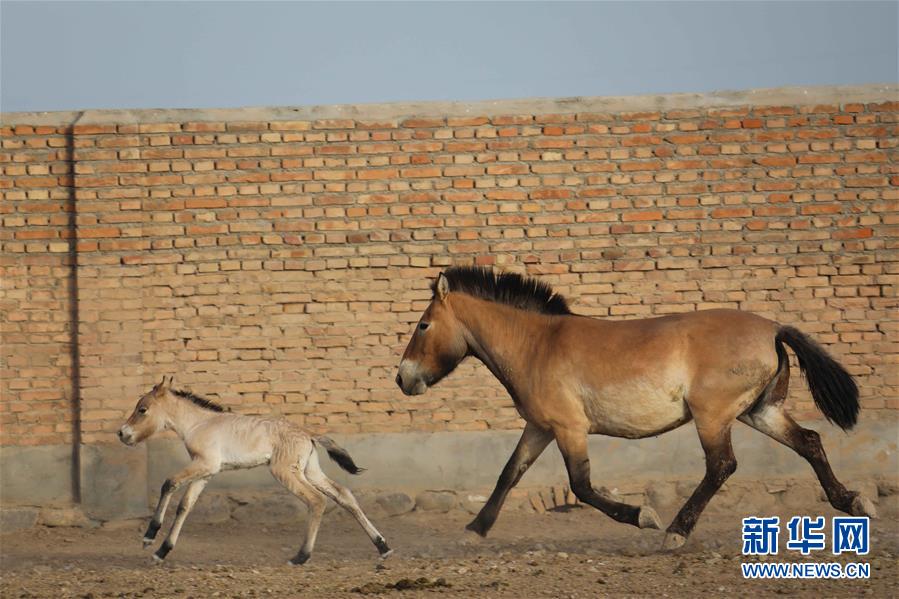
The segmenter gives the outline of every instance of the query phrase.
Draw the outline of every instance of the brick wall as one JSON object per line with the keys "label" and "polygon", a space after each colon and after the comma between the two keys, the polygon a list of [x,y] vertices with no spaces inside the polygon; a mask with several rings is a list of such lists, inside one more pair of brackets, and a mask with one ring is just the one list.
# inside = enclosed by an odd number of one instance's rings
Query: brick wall
{"label": "brick wall", "polygon": [[74,390],[73,295],[73,267],[74,247],[72,214],[73,198],[69,126],[38,126],[18,125],[14,136],[3,120],[0,188],[2,192],[0,211],[2,215],[0,289],[0,361],[0,440],[3,444],[38,445],[73,441]]}
{"label": "brick wall", "polygon": [[[475,430],[521,426],[510,399],[484,368],[472,361],[423,397],[405,398],[393,383],[398,358],[429,295],[429,279],[447,265],[477,263],[541,275],[569,297],[576,311],[601,317],[631,318],[716,307],[748,309],[811,333],[858,377],[865,413],[899,409],[896,278],[899,165],[896,160],[899,109],[894,88],[870,87],[695,97],[642,98],[285,110],[87,112],[82,115],[4,115],[2,132],[3,254],[2,444],[11,445],[71,442],[73,414],[84,443],[108,441],[141,393],[164,374],[174,374],[183,386],[246,412],[281,413],[312,428],[343,432]],[[798,417],[818,418],[804,385],[796,376],[791,400]],[[77,384],[81,404],[72,409]]]}

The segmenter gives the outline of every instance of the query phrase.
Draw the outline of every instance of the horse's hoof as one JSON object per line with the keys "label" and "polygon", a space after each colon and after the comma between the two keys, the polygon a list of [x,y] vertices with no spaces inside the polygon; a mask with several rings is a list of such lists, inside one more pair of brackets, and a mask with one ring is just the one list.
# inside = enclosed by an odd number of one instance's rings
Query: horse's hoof
{"label": "horse's hoof", "polygon": [[877,512],[875,506],[870,500],[859,494],[855,496],[851,504],[850,513],[854,516],[860,516],[858,517],[866,516],[872,519],[877,518]]}
{"label": "horse's hoof", "polygon": [[383,537],[378,537],[374,542],[380,556],[385,557],[391,553],[392,553],[392,549],[388,545]]}
{"label": "horse's hoof", "polygon": [[656,511],[652,508],[644,505],[640,507],[638,518],[638,527],[642,529],[648,528],[655,529],[661,529],[661,521]]}
{"label": "horse's hoof", "polygon": [[146,549],[150,547],[153,543],[153,539],[152,539],[145,537],[142,540],[143,549]]}
{"label": "horse's hoof", "polygon": [[671,551],[682,547],[686,541],[685,537],[677,533],[668,532],[666,535],[661,548],[666,551]]}
{"label": "horse's hoof", "polygon": [[467,525],[466,525],[465,529],[474,533],[481,537],[486,537],[488,532],[483,526],[479,524],[477,520],[474,520]]}
{"label": "horse's hoof", "polygon": [[163,563],[164,562],[164,558],[159,557],[156,553],[152,554],[152,563],[158,565]]}
{"label": "horse's hoof", "polygon": [[310,558],[312,555],[300,552],[293,558],[288,561],[288,564],[295,566],[305,564]]}
{"label": "horse's hoof", "polygon": [[389,550],[383,553],[380,553],[379,558],[379,559],[384,560],[391,556],[394,552],[394,550],[393,549],[389,549]]}

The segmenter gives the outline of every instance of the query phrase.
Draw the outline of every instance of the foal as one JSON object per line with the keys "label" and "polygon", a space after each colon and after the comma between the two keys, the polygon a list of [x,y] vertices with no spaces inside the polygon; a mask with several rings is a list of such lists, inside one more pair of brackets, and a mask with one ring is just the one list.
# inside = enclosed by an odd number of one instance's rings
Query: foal
{"label": "foal", "polygon": [[275,479],[306,503],[309,510],[306,538],[298,553],[289,563],[296,565],[305,563],[311,555],[328,496],[353,515],[366,532],[383,558],[392,552],[383,537],[367,518],[348,489],[328,478],[321,469],[315,447],[320,445],[340,467],[353,474],[361,472],[347,452],[328,437],[314,436],[284,419],[232,414],[219,405],[185,391],[171,389],[172,377],[164,379],[139,400],[131,416],[118,432],[118,436],[125,445],[132,446],[163,430],[174,430],[185,444],[191,458],[191,464],[164,482],[157,507],[143,539],[145,548],[153,542],[161,525],[169,502],[174,492],[184,484],[188,486],[177,509],[175,520],[166,539],[154,554],[154,559],[163,560],[176,544],[186,517],[210,478],[222,470],[248,468],[268,464]]}
{"label": "foal", "polygon": [[857,388],[851,376],[819,346],[795,328],[736,310],[710,310],[641,320],[605,321],[572,314],[565,299],[542,282],[510,273],[496,274],[489,269],[457,267],[441,273],[432,288],[433,298],[418,323],[400,363],[396,381],[406,395],[421,394],[452,371],[466,356],[476,356],[507,389],[526,425],[517,446],[501,474],[492,495],[468,528],[484,536],[494,524],[507,494],[553,439],[563,455],[573,492],[581,500],[619,521],[645,528],[660,528],[660,520],[651,507],[626,505],[599,493],[591,486],[587,434],[602,434],[630,439],[659,435],[693,420],[706,458],[706,475],[668,528],[664,548],[682,546],[709,500],[737,467],[731,444],[731,427],[737,419],[796,451],[812,465],[833,508],[858,516],[875,516],[874,505],[858,493],[849,491],[833,476],[817,432],[800,427],[783,409],[790,376],[785,344],[795,352],[815,402],[828,420],[847,430],[855,424],[859,408]]}

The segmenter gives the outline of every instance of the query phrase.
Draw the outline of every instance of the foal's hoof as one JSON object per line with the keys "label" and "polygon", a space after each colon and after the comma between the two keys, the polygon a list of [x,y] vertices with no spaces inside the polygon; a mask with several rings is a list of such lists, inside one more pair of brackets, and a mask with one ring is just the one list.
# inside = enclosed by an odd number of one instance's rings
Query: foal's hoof
{"label": "foal's hoof", "polygon": [[854,516],[866,516],[872,519],[877,518],[877,512],[875,506],[870,500],[859,494],[855,496],[851,504],[850,513]]}
{"label": "foal's hoof", "polygon": [[374,543],[379,553],[380,559],[385,559],[394,552],[387,544],[383,537],[379,537],[375,539]]}
{"label": "foal's hoof", "polygon": [[659,517],[655,510],[648,506],[641,506],[638,517],[638,527],[642,529],[648,528],[655,529],[661,529],[661,522]]}
{"label": "foal's hoof", "polygon": [[160,562],[164,560],[172,549],[173,545],[168,541],[170,540],[165,540],[162,544],[153,555],[154,559]]}
{"label": "foal's hoof", "polygon": [[146,537],[142,538],[142,543],[143,549],[147,549],[149,547],[153,544],[154,540]]}
{"label": "foal's hoof", "polygon": [[666,551],[671,551],[682,547],[686,541],[685,537],[677,533],[668,532],[666,535],[661,548]]}
{"label": "foal's hoof", "polygon": [[161,527],[161,523],[154,520],[151,520],[148,524],[148,526],[143,538],[144,547],[152,543],[155,539]]}

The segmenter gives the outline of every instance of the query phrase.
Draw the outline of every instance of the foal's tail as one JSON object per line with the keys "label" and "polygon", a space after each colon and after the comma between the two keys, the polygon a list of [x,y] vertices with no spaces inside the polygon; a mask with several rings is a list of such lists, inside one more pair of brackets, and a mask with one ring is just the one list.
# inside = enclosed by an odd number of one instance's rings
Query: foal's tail
{"label": "foal's tail", "polygon": [[358,474],[365,470],[356,465],[347,451],[336,443],[333,439],[325,436],[313,437],[313,441],[325,448],[331,459],[337,463],[344,470],[352,474]]}
{"label": "foal's tail", "polygon": [[815,403],[827,419],[844,430],[849,430],[856,424],[859,410],[858,389],[851,375],[818,344],[800,331],[790,326],[782,326],[776,336],[776,340],[786,344],[796,353],[800,368],[805,375]]}

